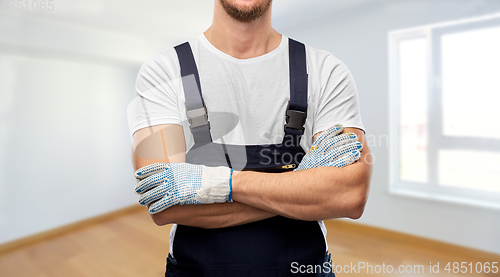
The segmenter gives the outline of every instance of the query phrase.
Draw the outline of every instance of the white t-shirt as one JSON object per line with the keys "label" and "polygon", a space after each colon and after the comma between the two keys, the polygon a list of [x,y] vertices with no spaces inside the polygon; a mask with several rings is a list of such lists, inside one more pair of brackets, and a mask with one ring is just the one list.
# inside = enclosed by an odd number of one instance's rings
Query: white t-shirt
{"label": "white t-shirt", "polygon": [[[230,144],[239,145],[260,145],[281,143],[284,135],[285,113],[290,96],[289,71],[288,38],[283,35],[280,45],[272,51],[264,55],[248,59],[237,59],[218,50],[202,34],[189,42],[193,52],[199,73],[203,96],[208,112],[212,136],[215,142]],[[345,127],[364,129],[361,119],[356,86],[348,68],[338,59],[328,52],[306,46],[308,78],[308,105],[305,132],[301,140],[301,146],[306,152],[311,147],[313,134],[323,131],[336,124],[341,124]],[[191,148],[194,142],[187,119],[184,94],[178,58],[174,47],[161,51],[144,63],[139,72],[136,83],[136,92],[139,97],[129,107],[129,121],[131,135],[138,130],[146,127],[163,124],[178,124],[183,126],[187,149]],[[318,221],[325,235],[326,230],[322,221]],[[175,225],[171,234],[171,246],[175,233]],[[223,112],[232,116],[221,116]]]}
{"label": "white t-shirt", "polygon": [[[199,72],[203,96],[208,112],[213,138],[223,138],[225,144],[251,145],[276,144],[282,142],[284,134],[285,114],[290,95],[289,74],[288,37],[282,36],[282,42],[276,49],[264,55],[249,59],[237,59],[218,50],[202,35],[188,42],[191,46]],[[328,52],[306,46],[308,78],[308,108],[304,134],[301,140],[301,146],[307,152],[311,145],[313,134],[323,131],[338,123],[344,126],[364,129],[361,119],[356,86],[348,69],[341,61]],[[186,149],[190,149],[194,143],[187,120],[184,94],[177,55],[174,48],[168,48],[157,53],[142,65],[137,78],[135,91],[142,99],[138,97],[129,110],[130,126],[131,134],[149,125],[170,124],[178,124],[183,126],[186,140]],[[238,122],[234,129],[228,131],[226,126],[230,125],[234,126],[234,117]],[[228,113],[234,116],[224,117],[222,113]]]}

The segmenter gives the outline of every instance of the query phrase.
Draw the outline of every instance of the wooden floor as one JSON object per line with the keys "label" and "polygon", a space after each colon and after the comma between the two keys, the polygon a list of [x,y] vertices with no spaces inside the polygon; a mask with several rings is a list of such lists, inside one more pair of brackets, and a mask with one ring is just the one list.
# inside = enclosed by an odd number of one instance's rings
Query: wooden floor
{"label": "wooden floor", "polygon": [[[151,221],[146,211],[141,210],[64,234],[43,241],[0,253],[0,277],[38,277],[59,276],[70,277],[128,276],[132,277],[163,276],[165,258],[168,252],[170,226],[158,227]],[[359,227],[359,225],[337,221],[327,221],[329,247],[335,268],[351,269],[350,264],[356,265],[356,273],[337,272],[336,276],[500,276],[500,273],[478,274],[449,274],[445,269],[447,262],[473,262],[473,269],[477,262],[500,262],[500,256],[461,248],[368,227]],[[413,270],[413,265],[423,265],[424,273],[396,273],[400,265]],[[393,266],[393,274],[376,273],[383,264]],[[436,264],[440,263],[440,273],[429,273],[429,263]],[[366,269],[359,269],[358,263],[373,266],[373,274]]]}

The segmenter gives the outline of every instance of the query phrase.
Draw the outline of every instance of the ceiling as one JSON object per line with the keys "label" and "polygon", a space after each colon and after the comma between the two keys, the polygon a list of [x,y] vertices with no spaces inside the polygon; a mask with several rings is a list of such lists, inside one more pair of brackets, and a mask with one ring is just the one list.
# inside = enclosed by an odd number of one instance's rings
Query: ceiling
{"label": "ceiling", "polygon": [[[23,16],[27,16],[59,21],[66,23],[139,38],[147,41],[173,44],[194,37],[208,28],[212,20],[214,0],[143,0],[139,1],[125,0],[67,0],[65,1],[54,1],[54,11],[36,12],[17,11]],[[347,10],[351,10],[366,4],[382,1],[382,0],[274,0],[273,7],[273,24],[279,30],[291,25],[295,25],[318,18],[332,16]]]}

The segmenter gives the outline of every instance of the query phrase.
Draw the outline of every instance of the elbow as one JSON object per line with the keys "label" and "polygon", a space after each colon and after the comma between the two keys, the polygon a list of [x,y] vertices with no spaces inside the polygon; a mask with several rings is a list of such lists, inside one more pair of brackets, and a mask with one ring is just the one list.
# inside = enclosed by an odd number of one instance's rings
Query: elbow
{"label": "elbow", "polygon": [[346,214],[348,218],[356,220],[362,216],[364,212],[368,197],[371,179],[372,166],[373,165],[369,164],[362,173],[357,176],[358,178],[349,183],[347,193],[349,196],[346,198],[349,199],[347,206],[348,206],[347,212]]}
{"label": "elbow", "polygon": [[[348,218],[356,220],[360,218],[363,215],[368,195],[368,189],[364,189],[360,187],[346,191],[345,193],[341,193],[342,196],[336,197],[336,201],[330,201],[326,199],[324,203],[318,207],[322,211],[328,211],[326,215],[322,217],[322,219],[343,218]],[[308,218],[309,219],[297,218],[303,220],[313,220]]]}
{"label": "elbow", "polygon": [[351,219],[357,220],[358,219],[363,215],[365,208],[368,196],[368,188],[367,190],[368,185],[367,184],[366,188],[361,189],[361,188],[352,193],[352,195],[348,205],[347,213],[347,217]]}
{"label": "elbow", "polygon": [[170,224],[169,220],[163,216],[162,215],[161,213],[157,214],[152,214],[150,215],[154,223],[158,226],[163,226],[169,224]]}
{"label": "elbow", "polygon": [[359,219],[363,214],[364,213],[365,205],[366,202],[362,202],[358,201],[360,202],[355,203],[348,213],[348,218],[355,220]]}
{"label": "elbow", "polygon": [[154,223],[158,226],[162,226],[174,223],[176,223],[176,218],[178,218],[177,213],[176,214],[177,207],[173,207],[166,209],[159,212],[155,214],[150,214],[150,216]]}

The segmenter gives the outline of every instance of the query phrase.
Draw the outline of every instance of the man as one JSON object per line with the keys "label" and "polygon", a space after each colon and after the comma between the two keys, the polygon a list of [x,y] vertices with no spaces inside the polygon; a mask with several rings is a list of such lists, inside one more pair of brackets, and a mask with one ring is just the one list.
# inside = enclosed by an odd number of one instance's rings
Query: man
{"label": "man", "polygon": [[160,52],[144,64],[138,76],[136,87],[139,99],[132,115],[134,144],[133,161],[139,183],[136,188],[141,204],[147,205],[155,224],[162,225],[173,223],[166,276],[294,276],[306,273],[300,265],[314,267],[316,276],[335,276],[328,265],[329,257],[325,239],[326,231],[322,220],[345,217],[356,219],[363,213],[371,175],[371,164],[365,160],[370,154],[365,138],[359,111],[356,87],[347,68],[331,54],[304,45],[279,34],[271,26],[272,0],[216,0],[213,23],[205,33],[187,43]]}

